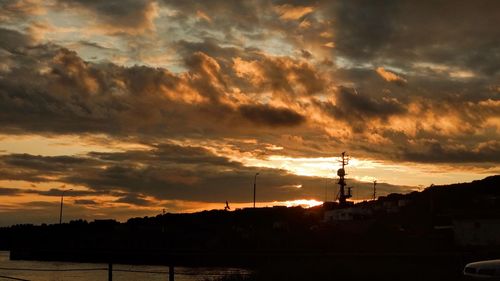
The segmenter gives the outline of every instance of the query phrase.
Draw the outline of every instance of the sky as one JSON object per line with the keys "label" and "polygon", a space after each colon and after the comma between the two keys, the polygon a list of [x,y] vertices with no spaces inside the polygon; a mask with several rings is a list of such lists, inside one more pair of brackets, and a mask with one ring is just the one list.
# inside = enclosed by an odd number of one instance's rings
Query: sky
{"label": "sky", "polygon": [[252,206],[254,177],[257,172],[257,206],[314,205],[326,200],[334,200],[337,193],[336,174],[340,153],[346,151],[352,157],[347,169],[348,186],[352,186],[355,201],[372,199],[372,181],[377,180],[377,196],[421,190],[429,185],[471,181],[500,173],[500,2],[496,0],[467,1],[361,0],[276,1],[272,0],[227,1],[221,0],[0,0],[0,225],[58,222],[60,198],[64,190],[64,220],[113,218],[119,220],[168,212],[190,212],[208,209],[223,209],[227,200],[233,209]]}

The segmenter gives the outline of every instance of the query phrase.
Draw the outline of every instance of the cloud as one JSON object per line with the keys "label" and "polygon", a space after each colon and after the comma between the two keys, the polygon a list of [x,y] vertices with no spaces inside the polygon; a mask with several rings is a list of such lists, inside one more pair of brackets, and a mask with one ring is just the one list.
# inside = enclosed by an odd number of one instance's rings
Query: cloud
{"label": "cloud", "polygon": [[81,205],[95,205],[99,204],[97,202],[93,200],[83,199],[77,199],[73,201],[74,204]]}
{"label": "cloud", "polygon": [[333,118],[345,121],[356,130],[364,130],[367,121],[374,118],[382,120],[387,120],[388,117],[395,115],[404,114],[406,111],[405,106],[393,98],[383,98],[375,99],[361,93],[359,93],[354,89],[349,89],[341,86],[336,93],[335,99],[335,103],[330,102],[324,103],[319,102],[317,103],[323,111],[332,116]]}
{"label": "cloud", "polygon": [[[270,125],[295,125],[304,121],[304,117],[291,109],[275,109],[269,105],[254,107],[244,93],[234,93],[236,87],[257,89],[260,85],[251,85],[233,72],[233,62],[217,56],[216,52],[226,51],[217,46],[213,46],[212,56],[196,51],[184,59],[190,71],[179,74],[172,73],[167,70],[136,66],[128,68],[107,63],[99,64],[84,61],[75,52],[53,45],[38,45],[29,49],[25,46],[18,54],[12,54],[17,60],[8,74],[0,78],[0,93],[4,132],[22,130],[43,133],[104,133],[113,135],[140,134],[159,136],[180,136],[191,133],[199,127],[216,135],[228,132],[226,128],[234,128],[234,124],[240,124],[249,118],[257,122]],[[262,86],[273,91],[284,101],[291,101],[288,91],[298,95],[310,95],[320,92],[325,86],[325,80],[311,65],[298,61],[261,55],[256,55],[258,67],[265,77]],[[242,130],[255,131],[255,126],[248,125],[239,128]],[[36,60],[22,61],[27,53]],[[255,115],[262,112],[262,118]]]}
{"label": "cloud", "polygon": [[[154,149],[148,153],[133,151],[107,154],[103,152],[47,158],[43,156],[4,153],[0,178],[45,182],[55,178],[64,182],[79,184],[103,193],[116,190],[160,198],[199,198],[204,185],[231,198],[244,199],[231,186],[244,186],[246,177],[257,170],[231,161],[220,153],[229,149],[261,159],[269,155],[301,157],[321,157],[347,148],[358,156],[372,159],[446,164],[459,162],[474,167],[494,163],[499,147],[489,141],[498,139],[500,131],[498,78],[499,34],[496,1],[485,1],[481,3],[453,2],[428,3],[402,0],[365,3],[354,1],[317,1],[313,4],[299,1],[176,1],[93,1],[61,0],[42,7],[46,12],[41,13],[34,1],[4,1],[10,10],[0,15],[0,130],[4,134],[44,135],[56,138],[62,135],[103,135],[107,138],[138,142]],[[269,170],[275,179],[294,186],[305,179],[277,170]],[[35,41],[38,32],[51,29],[43,41]],[[452,4],[456,13],[443,16],[442,12]],[[157,62],[151,62],[159,53],[169,59]],[[183,147],[158,144],[165,142],[182,143]],[[200,146],[205,146],[220,154],[206,153]],[[265,150],[273,145],[283,147],[280,151]],[[120,60],[114,55],[126,58],[119,64],[109,62]],[[148,62],[143,54],[152,54]]]}
{"label": "cloud", "polygon": [[[260,12],[266,10],[266,7],[271,5],[265,1],[233,1],[229,2],[222,0],[199,1],[193,0],[164,0],[163,4],[167,7],[174,10],[175,12],[173,17],[178,21],[183,22],[187,22],[190,17],[199,18],[199,12],[201,12],[211,19],[211,27],[230,34],[232,28],[248,31],[257,30],[260,22]],[[200,28],[205,29],[207,26],[199,25]]]}
{"label": "cloud", "polygon": [[479,70],[485,74],[490,75],[498,72],[499,68],[489,61],[488,57],[500,55],[500,49],[494,47],[498,40],[499,31],[493,27],[500,22],[494,11],[499,4],[494,1],[486,1],[479,5],[465,1],[453,2],[455,12],[453,16],[443,17],[441,11],[449,7],[452,1],[444,1],[437,3],[430,3],[407,1],[386,1],[382,3],[364,3],[353,1],[340,1],[328,5],[332,17],[336,20],[331,24],[334,30],[337,45],[336,50],[341,55],[355,61],[386,62],[395,66],[406,67],[412,62],[434,62],[469,69]]}
{"label": "cloud", "polygon": [[293,6],[288,4],[285,4],[276,6],[275,7],[276,12],[279,14],[281,19],[286,20],[297,20],[314,11],[313,7],[303,6]]}
{"label": "cloud", "polygon": [[79,45],[84,46],[101,50],[112,50],[116,51],[117,50],[109,47],[107,47],[102,45],[96,42],[89,41],[83,40],[81,40],[76,43]]}
{"label": "cloud", "polygon": [[253,123],[260,125],[277,126],[294,126],[299,125],[306,121],[305,117],[289,109],[285,108],[274,108],[270,106],[266,105],[245,105],[238,108],[243,117],[247,119]]}
{"label": "cloud", "polygon": [[431,163],[483,163],[485,162],[498,163],[500,158],[500,142],[496,141],[491,141],[480,144],[473,148],[468,148],[463,146],[455,147],[444,144],[434,141],[426,141],[420,149],[411,146],[403,151],[401,157],[407,161]]}
{"label": "cloud", "polygon": [[407,82],[406,79],[403,78],[399,76],[393,72],[387,70],[382,67],[378,67],[376,70],[377,73],[385,80],[389,82],[397,82],[401,84],[405,84]]}
{"label": "cloud", "polygon": [[[321,199],[324,193],[324,178],[294,175],[279,169],[247,167],[224,156],[218,156],[206,149],[199,147],[181,146],[170,144],[163,144],[151,150],[134,150],[123,152],[95,152],[82,156],[67,158],[24,155],[23,159],[38,159],[36,165],[26,161],[11,161],[11,159],[18,159],[20,155],[0,155],[0,172],[5,180],[13,179],[33,182],[32,174],[37,174],[41,182],[57,182],[71,186],[79,186],[78,190],[66,191],[64,196],[76,199],[95,200],[103,195],[118,197],[114,202],[131,204],[138,206],[156,206],[160,200],[178,200],[208,202],[223,202],[227,200],[234,202],[249,202],[251,197],[251,181],[256,172],[260,172],[258,201],[280,201],[307,198]],[[63,193],[62,189],[41,190],[34,188],[4,192],[58,197]],[[59,168],[54,173],[53,163],[65,163],[65,168]],[[283,189],[282,186],[299,186],[303,188]],[[6,173],[13,170],[19,171],[16,173]],[[80,190],[83,186],[88,190]],[[83,200],[80,204],[86,204]]]}
{"label": "cloud", "polygon": [[0,47],[8,51],[14,51],[19,48],[29,46],[32,42],[32,40],[27,36],[17,31],[9,29],[1,28],[0,29],[0,37],[2,37],[2,41],[0,43]]}
{"label": "cloud", "polygon": [[[54,1],[0,0],[0,131],[6,138],[0,140],[0,196],[8,199],[2,206],[1,224],[35,221],[49,221],[65,185],[67,200],[65,212],[69,218],[126,218],[139,215],[154,215],[164,207],[174,211],[196,210],[208,206],[223,206],[225,201],[240,205],[252,200],[253,175],[259,171],[257,200],[269,202],[302,199],[323,200],[325,178],[299,176],[300,167],[288,167],[272,161],[278,158],[303,159],[331,156],[332,151],[348,151],[357,158],[412,169],[423,165],[436,174],[436,181],[450,181],[437,172],[447,171],[460,179],[498,171],[500,130],[499,77],[500,41],[498,1],[485,0],[480,3],[461,1],[426,2],[422,1],[304,1],[146,0],[104,1],[58,0]],[[50,155],[38,138],[49,138],[53,142],[74,135],[80,154]],[[350,180],[359,199],[371,197],[371,184]],[[411,187],[379,183],[380,192],[409,191]],[[10,139],[19,135],[30,141],[17,144]],[[89,145],[90,139],[101,139],[98,146]],[[442,13],[453,6],[453,14]],[[388,171],[376,168],[373,173]]]}
{"label": "cloud", "polygon": [[[464,146],[470,149],[498,134],[498,126],[495,118],[498,114],[494,88],[488,87],[478,92],[473,89],[484,87],[484,81],[477,77],[464,81],[441,80],[439,75],[430,80],[425,76],[412,77],[412,87],[401,87],[384,82],[374,70],[361,68],[346,68],[327,71],[312,60],[269,55],[255,50],[244,50],[238,47],[221,47],[216,39],[197,42],[181,41],[176,44],[181,50],[186,71],[175,73],[166,69],[141,66],[126,67],[108,63],[94,63],[83,60],[76,52],[56,45],[30,45],[29,37],[13,30],[3,30],[12,37],[4,43],[7,70],[0,78],[0,125],[3,133],[46,134],[104,134],[114,138],[134,137],[148,143],[158,138],[218,141],[223,144],[227,138],[244,138],[248,135],[256,136],[258,142],[280,144],[289,127],[293,127],[295,135],[307,136],[308,141],[300,144],[284,143],[283,153],[298,156],[323,156],[338,146],[337,142],[328,147],[315,143],[328,141],[328,136],[338,135],[342,131],[346,141],[358,149],[357,153],[365,157],[382,157],[393,159],[392,155],[405,155],[400,146],[431,138],[452,145],[467,135],[471,141]],[[44,180],[33,172],[30,177],[34,181]],[[3,171],[14,178],[17,171]],[[377,146],[382,142],[393,146],[382,148]],[[429,89],[436,89],[441,95],[433,94]],[[349,86],[349,81],[357,81],[353,86]],[[407,157],[418,161],[419,157]],[[27,160],[36,163],[36,158]]]}
{"label": "cloud", "polygon": [[5,22],[14,22],[19,19],[26,19],[32,16],[37,16],[42,15],[46,13],[46,9],[43,4],[43,1],[35,0],[3,0],[0,4],[0,23]]}
{"label": "cloud", "polygon": [[[19,66],[13,65],[9,74],[0,78],[0,93],[4,130],[15,127],[41,132],[96,132],[117,133],[129,130],[154,128],[162,122],[161,111],[168,112],[168,108],[174,109],[165,93],[174,90],[179,79],[169,72],[138,67],[132,68],[123,68],[112,65],[92,65],[82,60],[73,52],[66,49],[39,46],[30,50],[32,56],[40,56],[41,61],[28,61]],[[21,57],[17,64],[24,62]]]}
{"label": "cloud", "polygon": [[65,198],[66,197],[72,197],[93,196],[97,196],[113,194],[113,193],[105,191],[83,190],[78,190],[62,189],[52,188],[48,190],[30,189],[22,189],[21,192],[27,194],[34,194],[38,195],[56,197],[60,197],[64,193]]}
{"label": "cloud", "polygon": [[145,197],[137,194],[128,194],[124,196],[123,196],[113,202],[120,203],[125,203],[134,205],[139,206],[148,206],[152,204],[152,202],[144,198]]}
{"label": "cloud", "polygon": [[15,188],[8,188],[0,187],[0,196],[14,196],[19,195],[23,192],[19,189]]}
{"label": "cloud", "polygon": [[158,15],[158,6],[156,1],[148,0],[134,0],[118,1],[114,0],[108,1],[102,1],[94,0],[90,1],[74,0],[58,0],[59,3],[64,10],[69,8],[89,13],[89,17],[95,18],[102,23],[105,24],[104,28],[98,27],[109,32],[125,32],[133,34],[138,34],[141,32],[150,31],[155,29],[154,20]]}

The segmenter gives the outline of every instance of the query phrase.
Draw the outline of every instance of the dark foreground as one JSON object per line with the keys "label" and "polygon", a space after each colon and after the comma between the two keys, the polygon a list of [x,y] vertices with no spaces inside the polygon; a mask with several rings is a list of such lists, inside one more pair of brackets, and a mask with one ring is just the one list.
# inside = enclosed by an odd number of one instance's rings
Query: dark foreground
{"label": "dark foreground", "polygon": [[330,212],[340,210],[334,203],[311,209],[280,207],[236,210],[230,212],[215,210],[192,214],[165,214],[154,217],[134,218],[122,224],[112,220],[88,222],[80,220],[58,225],[21,225],[0,229],[0,247],[11,251],[12,259],[52,260],[134,264],[156,264],[180,266],[208,266],[255,268],[253,280],[461,280],[464,265],[474,261],[500,258],[500,176],[493,176],[480,181],[446,186],[432,186],[421,192],[414,192],[406,195],[394,194],[371,201],[357,204],[352,208],[355,213],[346,220],[328,219]]}
{"label": "dark foreground", "polygon": [[188,253],[167,254],[155,253],[100,253],[65,251],[35,251],[27,252],[17,251],[10,254],[12,259],[56,260],[61,261],[96,262],[107,262],[130,264],[145,264],[168,265],[195,267],[209,267],[213,266],[238,267],[251,269],[254,273],[250,275],[218,277],[222,280],[355,280],[465,280],[461,273],[466,263],[480,260],[498,258],[500,253],[436,253],[432,254],[418,253],[346,253],[338,254],[294,252],[282,253]]}

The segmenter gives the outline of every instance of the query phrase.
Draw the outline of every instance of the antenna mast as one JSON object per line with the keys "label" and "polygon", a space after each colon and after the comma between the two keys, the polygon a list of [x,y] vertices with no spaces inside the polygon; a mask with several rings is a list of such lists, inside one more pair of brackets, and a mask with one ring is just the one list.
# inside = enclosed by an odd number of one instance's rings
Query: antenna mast
{"label": "antenna mast", "polygon": [[345,194],[345,186],[347,185],[345,181],[345,177],[346,173],[345,170],[345,166],[349,164],[348,163],[350,158],[346,153],[347,152],[342,152],[341,157],[342,157],[340,161],[342,168],[337,171],[337,175],[339,176],[339,180],[338,183],[340,187],[339,194],[339,204],[340,206],[344,206],[348,205],[346,200],[352,196],[350,191],[348,194]]}

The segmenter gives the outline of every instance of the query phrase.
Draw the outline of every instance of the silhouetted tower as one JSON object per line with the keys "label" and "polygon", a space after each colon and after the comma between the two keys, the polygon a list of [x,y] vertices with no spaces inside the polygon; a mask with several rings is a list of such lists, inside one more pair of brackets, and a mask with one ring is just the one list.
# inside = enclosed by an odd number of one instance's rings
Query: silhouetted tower
{"label": "silhouetted tower", "polygon": [[349,160],[349,156],[344,152],[342,152],[342,158],[340,161],[342,165],[342,168],[337,171],[337,175],[339,176],[339,180],[338,183],[340,187],[339,194],[339,202],[340,206],[344,206],[348,205],[347,203],[347,199],[351,197],[352,197],[350,188],[349,187],[348,192],[346,195],[345,190],[346,183],[345,178],[344,178],[346,174],[345,170],[345,166],[348,165]]}
{"label": "silhouetted tower", "polygon": [[376,200],[376,186],[377,182],[375,179],[373,182],[373,200]]}

